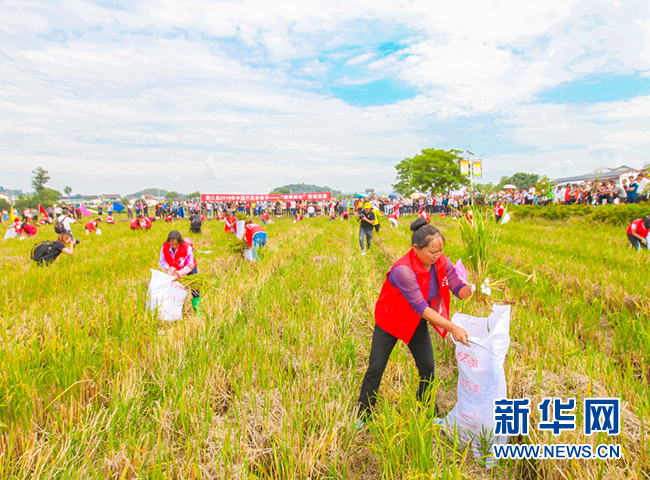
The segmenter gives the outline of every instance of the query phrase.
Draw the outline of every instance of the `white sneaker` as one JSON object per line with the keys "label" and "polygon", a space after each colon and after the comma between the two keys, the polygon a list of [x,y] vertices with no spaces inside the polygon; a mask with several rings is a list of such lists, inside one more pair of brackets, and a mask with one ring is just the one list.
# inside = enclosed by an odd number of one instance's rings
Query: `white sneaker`
{"label": "white sneaker", "polygon": [[361,253],[362,256],[366,254],[366,251],[362,251],[362,255]]}

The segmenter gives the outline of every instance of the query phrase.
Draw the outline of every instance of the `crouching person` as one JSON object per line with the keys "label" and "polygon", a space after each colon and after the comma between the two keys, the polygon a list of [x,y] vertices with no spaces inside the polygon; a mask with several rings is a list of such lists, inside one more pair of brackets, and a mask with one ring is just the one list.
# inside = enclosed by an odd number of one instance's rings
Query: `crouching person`
{"label": "crouching person", "polygon": [[[180,232],[173,230],[168,235],[167,241],[163,245],[160,253],[159,262],[159,266],[176,280],[187,275],[193,275],[198,273],[197,266],[193,253],[193,246],[191,242],[187,237],[184,240]],[[201,306],[200,293],[198,289],[190,288],[192,296],[192,305],[195,312],[201,317],[200,306]]]}
{"label": "crouching person", "polygon": [[267,241],[267,234],[262,227],[248,219],[244,225],[245,231],[245,240],[248,244],[249,248],[244,251],[244,257],[249,261],[257,261],[259,251],[264,247]]}

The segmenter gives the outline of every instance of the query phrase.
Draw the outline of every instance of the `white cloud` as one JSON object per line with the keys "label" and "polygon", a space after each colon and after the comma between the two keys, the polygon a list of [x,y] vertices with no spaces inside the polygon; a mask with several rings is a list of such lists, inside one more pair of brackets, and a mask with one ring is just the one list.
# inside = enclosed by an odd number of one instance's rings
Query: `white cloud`
{"label": "white cloud", "polygon": [[[4,2],[0,7],[0,154],[3,185],[28,189],[31,170],[40,164],[51,171],[55,187],[76,181],[92,192],[112,184],[123,193],[176,178],[174,188],[184,190],[263,192],[286,182],[307,181],[355,191],[368,186],[389,190],[396,162],[431,145],[481,149],[481,129],[436,132],[436,123],[469,121],[478,115],[494,116],[494,134],[527,154],[503,154],[498,150],[486,152],[487,179],[520,170],[547,171],[550,176],[610,165],[623,153],[627,163],[640,163],[650,152],[644,129],[649,115],[650,97],[593,106],[578,107],[535,104],[535,95],[544,89],[591,72],[608,71],[621,73],[650,69],[650,15],[647,4],[567,1],[527,2],[504,0],[492,2],[464,1],[433,5],[430,1],[265,2],[261,1],[223,2],[162,0],[127,3],[125,12],[75,0],[63,0],[55,6],[48,2]],[[357,108],[331,96],[325,84],[338,63],[350,68],[336,83],[355,85],[386,76],[419,88],[419,96],[390,105]],[[381,58],[375,47],[384,37],[364,38],[367,24],[369,33],[384,28],[409,47]],[[45,40],[55,28],[69,36],[65,43]],[[189,32],[174,39],[163,38],[179,28]],[[74,34],[97,26],[101,33]],[[130,34],[142,30],[152,36]]]}

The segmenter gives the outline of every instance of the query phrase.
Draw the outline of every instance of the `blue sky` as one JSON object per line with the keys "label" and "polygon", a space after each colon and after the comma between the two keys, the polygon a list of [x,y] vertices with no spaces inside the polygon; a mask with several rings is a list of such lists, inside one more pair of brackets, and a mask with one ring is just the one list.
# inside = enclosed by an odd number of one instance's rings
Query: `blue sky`
{"label": "blue sky", "polygon": [[483,156],[487,181],[522,170],[556,177],[624,164],[641,167],[650,156],[650,6],[647,2],[619,0],[522,2],[508,0],[443,3],[355,1],[343,2],[183,1],[2,1],[0,8],[0,186],[29,190],[31,171],[39,165],[50,171],[54,189],[70,185],[77,193],[127,193],[152,186],[186,192],[258,193],[289,182],[326,184],[345,191],[389,190],[395,179],[394,164],[428,147],[467,149]]}

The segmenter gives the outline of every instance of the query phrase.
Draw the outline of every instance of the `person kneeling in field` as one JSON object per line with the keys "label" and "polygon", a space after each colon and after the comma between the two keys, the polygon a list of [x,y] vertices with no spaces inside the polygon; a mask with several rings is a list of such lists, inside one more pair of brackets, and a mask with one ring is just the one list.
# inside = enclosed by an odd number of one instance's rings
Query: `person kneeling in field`
{"label": "person kneeling in field", "polygon": [[86,236],[90,233],[94,232],[97,234],[101,235],[101,231],[98,227],[98,223],[102,221],[99,217],[98,219],[88,222],[85,226]]}
{"label": "person kneeling in field", "polygon": [[364,377],[358,402],[359,412],[363,417],[369,414],[374,406],[382,377],[391,353],[398,339],[406,343],[414,358],[420,378],[417,396],[419,400],[425,399],[427,391],[434,378],[434,361],[432,345],[428,327],[429,322],[444,339],[449,330],[455,340],[469,347],[467,331],[449,321],[450,313],[450,292],[460,299],[465,299],[472,294],[472,289],[459,278],[450,260],[442,252],[446,241],[439,229],[427,223],[425,219],[417,219],[410,226],[412,233],[411,248],[388,272],[375,308],[375,323],[367,372]]}
{"label": "person kneeling in field", "polygon": [[75,241],[68,232],[61,233],[55,242],[47,241],[40,242],[34,245],[31,252],[30,258],[35,261],[40,265],[44,264],[48,265],[56,260],[62,252],[71,255],[74,253],[74,247],[79,241]]}
{"label": "person kneeling in field", "polygon": [[300,221],[305,217],[302,214],[298,213],[296,216],[296,217],[293,223],[297,223],[295,222]]}
{"label": "person kneeling in field", "polygon": [[141,215],[132,221],[130,225],[130,229],[135,230],[133,229],[138,229],[147,230],[151,228],[152,224],[151,220],[147,217]]}
{"label": "person kneeling in field", "polygon": [[[197,265],[193,253],[193,246],[189,238],[183,238],[180,232],[173,230],[168,235],[167,241],[163,245],[160,252],[159,261],[159,266],[176,280],[187,275],[194,275],[198,273]],[[190,288],[192,296],[191,302],[194,310],[200,315],[200,307],[201,303],[200,296],[200,292],[198,289]]]}
{"label": "person kneeling in field", "polygon": [[107,225],[115,225],[115,222],[113,217],[112,214],[108,213],[106,221]]}
{"label": "person kneeling in field", "polygon": [[250,247],[244,251],[244,257],[249,261],[256,261],[258,257],[258,253],[265,245],[267,241],[267,235],[263,228],[250,220],[247,220],[244,225],[245,232],[244,233],[245,240]]}
{"label": "person kneeling in field", "polygon": [[632,247],[636,248],[639,251],[642,245],[646,249],[648,249],[648,236],[650,233],[650,214],[642,219],[635,219],[629,226],[627,230],[627,235]]}
{"label": "person kneeling in field", "polygon": [[189,218],[190,224],[190,231],[194,233],[201,233],[202,222],[202,218],[197,213],[193,213]]}
{"label": "person kneeling in field", "polygon": [[27,222],[23,222],[23,223],[19,225],[21,226],[15,230],[17,230],[17,234],[21,236],[21,239],[26,238],[23,235],[27,237],[35,236],[37,233],[37,227],[34,225]]}

